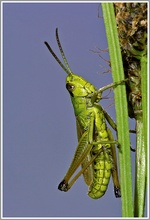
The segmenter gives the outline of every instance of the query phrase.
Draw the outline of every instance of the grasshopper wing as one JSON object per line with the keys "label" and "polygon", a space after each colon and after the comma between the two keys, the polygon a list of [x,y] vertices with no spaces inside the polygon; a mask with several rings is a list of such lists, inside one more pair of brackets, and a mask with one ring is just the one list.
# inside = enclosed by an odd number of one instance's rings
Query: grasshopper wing
{"label": "grasshopper wing", "polygon": [[[92,163],[91,166],[90,164],[84,172],[83,175],[85,183],[89,186],[89,184],[90,186],[93,180],[93,172]],[[77,119],[76,118],[76,122],[77,132],[78,141],[79,143],[80,139],[85,131],[83,129],[80,125]],[[90,160],[91,162],[91,156],[89,152],[84,160],[81,165],[81,166],[83,169]]]}

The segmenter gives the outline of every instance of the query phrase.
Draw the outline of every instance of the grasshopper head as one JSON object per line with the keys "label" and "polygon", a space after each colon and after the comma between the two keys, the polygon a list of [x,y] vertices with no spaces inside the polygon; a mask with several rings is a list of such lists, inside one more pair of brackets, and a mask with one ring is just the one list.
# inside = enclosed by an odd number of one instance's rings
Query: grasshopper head
{"label": "grasshopper head", "polygon": [[66,87],[68,91],[72,97],[85,97],[93,94],[96,90],[96,88],[90,83],[80,76],[79,76],[75,74],[71,73],[67,76],[66,81]]}

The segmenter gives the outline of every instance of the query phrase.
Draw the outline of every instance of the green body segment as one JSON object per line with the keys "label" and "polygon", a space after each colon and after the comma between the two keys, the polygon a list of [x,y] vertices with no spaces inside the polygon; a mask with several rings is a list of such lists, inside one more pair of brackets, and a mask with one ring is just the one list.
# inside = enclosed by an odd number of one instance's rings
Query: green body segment
{"label": "green body segment", "polygon": [[[105,118],[112,123],[116,131],[116,126],[110,117],[102,108],[98,103],[100,101],[101,97],[103,91],[113,86],[114,85],[109,85],[98,90],[90,83],[80,76],[72,73],[65,56],[59,39],[58,33],[58,29],[56,29],[56,37],[57,41],[62,57],[64,61],[65,65],[63,65],[50,46],[46,41],[45,43],[50,52],[59,64],[64,70],[68,75],[66,78],[66,87],[70,95],[73,106],[76,119],[77,132],[78,140],[78,145],[69,168],[66,174],[63,179],[59,184],[58,189],[65,192],[68,191],[80,175],[83,174],[85,182],[89,187],[88,194],[92,199],[97,199],[103,196],[106,192],[110,177],[112,173],[112,175],[114,186],[114,192],[116,197],[120,197],[120,187],[118,177],[115,146],[116,141],[114,141],[113,136],[111,132],[107,127],[106,123]],[[80,165],[81,165],[82,169],[73,177],[73,176]]]}
{"label": "green body segment", "polygon": [[111,171],[113,167],[111,155],[111,151],[112,150],[108,149],[108,145],[107,148],[103,147],[102,151],[98,157],[95,160],[92,165],[93,165],[93,169],[94,173],[93,181],[89,188],[88,193],[89,196],[94,199],[97,199],[103,196],[105,193],[107,189],[111,174]]}

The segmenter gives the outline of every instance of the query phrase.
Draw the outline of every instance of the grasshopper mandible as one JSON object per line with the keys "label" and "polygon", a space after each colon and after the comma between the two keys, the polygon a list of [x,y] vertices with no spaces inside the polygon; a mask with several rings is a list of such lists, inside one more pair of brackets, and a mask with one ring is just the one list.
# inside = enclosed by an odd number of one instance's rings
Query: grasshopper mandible
{"label": "grasshopper mandible", "polygon": [[[73,73],[69,66],[61,45],[58,34],[58,30],[56,27],[56,38],[60,52],[64,62],[63,64],[46,41],[45,44],[52,55],[59,64],[68,75],[66,78],[66,87],[70,95],[73,106],[76,119],[77,132],[78,140],[78,145],[71,163],[69,168],[65,176],[57,188],[62,191],[68,191],[80,175],[83,174],[84,179],[85,183],[89,186],[88,193],[89,196],[94,199],[98,199],[104,195],[107,189],[111,174],[112,175],[114,187],[114,192],[116,197],[121,197],[120,187],[117,168],[117,161],[115,147],[117,143],[114,139],[111,131],[106,124],[106,119],[114,129],[117,130],[116,125],[111,118],[103,108],[97,103],[101,100],[103,91],[107,89],[115,86],[121,84],[121,82],[117,83],[113,83],[97,90],[92,84],[80,76]],[[75,176],[74,174],[81,164],[81,169]]]}

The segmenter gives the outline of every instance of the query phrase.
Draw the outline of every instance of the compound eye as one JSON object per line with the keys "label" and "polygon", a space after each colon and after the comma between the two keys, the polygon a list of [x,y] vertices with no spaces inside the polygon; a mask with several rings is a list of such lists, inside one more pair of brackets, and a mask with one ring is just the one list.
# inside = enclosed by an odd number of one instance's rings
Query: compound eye
{"label": "compound eye", "polygon": [[67,82],[66,87],[68,91],[73,91],[75,87],[75,86],[68,83]]}
{"label": "compound eye", "polygon": [[71,84],[67,83],[66,86],[66,88],[72,97],[74,97],[72,90],[73,91],[75,87],[75,86]]}

